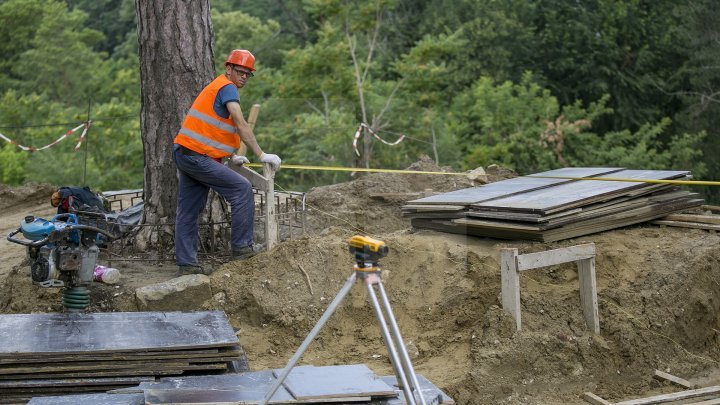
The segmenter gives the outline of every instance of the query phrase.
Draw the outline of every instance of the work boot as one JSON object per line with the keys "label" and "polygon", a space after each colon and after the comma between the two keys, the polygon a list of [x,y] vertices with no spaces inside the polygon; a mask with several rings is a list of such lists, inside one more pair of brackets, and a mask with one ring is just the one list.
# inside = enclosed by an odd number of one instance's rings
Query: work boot
{"label": "work boot", "polygon": [[212,269],[206,269],[201,266],[197,264],[192,264],[188,265],[178,265],[178,276],[197,274],[209,275],[212,273]]}
{"label": "work boot", "polygon": [[232,260],[242,260],[250,258],[256,255],[260,250],[259,246],[248,245],[250,246],[246,246],[238,248],[232,248]]}

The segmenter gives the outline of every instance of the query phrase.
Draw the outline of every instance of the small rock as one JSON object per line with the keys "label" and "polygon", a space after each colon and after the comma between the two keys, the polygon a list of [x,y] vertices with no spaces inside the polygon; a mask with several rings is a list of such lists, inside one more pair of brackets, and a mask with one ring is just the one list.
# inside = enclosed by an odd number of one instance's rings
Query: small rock
{"label": "small rock", "polygon": [[408,355],[409,356],[411,360],[415,360],[418,356],[419,357],[420,353],[418,349],[415,344],[411,341],[407,341],[409,342],[406,342],[406,348]]}

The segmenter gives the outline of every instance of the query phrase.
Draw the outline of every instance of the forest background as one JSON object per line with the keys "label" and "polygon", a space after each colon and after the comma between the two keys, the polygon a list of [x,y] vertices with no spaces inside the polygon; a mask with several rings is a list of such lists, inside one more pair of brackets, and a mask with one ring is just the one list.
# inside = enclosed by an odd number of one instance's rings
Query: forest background
{"label": "forest background", "polygon": [[[263,149],[280,155],[285,163],[327,166],[357,166],[392,169],[406,167],[424,154],[459,171],[496,163],[524,174],[566,166],[614,166],[630,168],[692,170],[696,179],[720,179],[720,11],[711,0],[678,2],[671,0],[473,0],[210,0],[215,67],[219,74],[228,51],[237,48],[249,49],[256,55],[256,74],[241,91],[241,104],[246,115],[254,103],[262,106],[255,132]],[[47,150],[28,152],[7,141],[0,145],[0,183],[14,185],[31,182],[61,185],[88,185],[97,191],[143,187],[143,142],[140,132],[140,76],[134,0],[0,0],[0,134],[23,146],[44,147],[88,119],[93,122],[79,149],[75,151],[80,131]],[[303,190],[348,179],[346,172],[281,170],[276,179],[283,189]],[[403,141],[392,147],[370,137],[353,151],[353,136],[362,122],[389,143],[404,135]],[[720,201],[720,190],[698,188],[711,201]]]}

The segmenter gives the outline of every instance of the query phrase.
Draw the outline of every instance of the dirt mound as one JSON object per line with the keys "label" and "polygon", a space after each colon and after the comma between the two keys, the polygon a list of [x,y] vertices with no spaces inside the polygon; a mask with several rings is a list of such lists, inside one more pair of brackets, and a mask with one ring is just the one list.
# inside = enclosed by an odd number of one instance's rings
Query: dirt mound
{"label": "dirt mound", "polygon": [[40,202],[47,203],[49,206],[51,194],[57,189],[53,186],[44,184],[33,184],[17,187],[11,187],[6,185],[0,184],[0,210],[5,210],[8,208],[20,205],[26,206],[29,204],[36,204]]}
{"label": "dirt mound", "polygon": [[[404,336],[410,344],[417,370],[451,393],[462,404],[579,404],[578,394],[590,390],[609,399],[628,398],[660,387],[651,377],[654,369],[669,370],[683,376],[697,376],[717,369],[720,352],[718,345],[720,286],[716,281],[720,265],[720,237],[699,231],[636,227],[560,243],[513,243],[428,232],[411,233],[400,231],[383,235],[392,251],[383,262],[386,286]],[[322,236],[294,240],[283,244],[270,254],[226,265],[212,276],[212,289],[223,298],[207,305],[222,307],[240,327],[252,367],[260,368],[281,367],[293,353],[349,275],[352,262],[344,241],[353,233],[334,229]],[[514,320],[500,308],[499,248],[513,246],[525,254],[590,241],[596,242],[601,334],[597,336],[586,329],[580,306],[575,266],[565,265],[530,271],[521,278],[523,332],[515,332]],[[302,360],[311,364],[366,363],[379,372],[392,373],[364,287],[356,286]]]}
{"label": "dirt mound", "polygon": [[392,231],[409,227],[409,220],[402,218],[400,208],[407,201],[423,197],[430,193],[442,193],[508,178],[516,177],[515,172],[495,166],[488,167],[484,176],[478,176],[476,172],[458,174],[448,167],[439,167],[428,156],[423,156],[405,170],[430,172],[432,174],[414,174],[384,173],[360,174],[357,180],[314,188],[307,194],[306,201],[311,213],[307,224],[308,232],[315,233],[332,226],[353,227],[357,232],[376,233]]}
{"label": "dirt mound", "polygon": [[[312,190],[309,195],[311,225],[306,236],[281,243],[275,249],[245,261],[230,262],[218,268],[211,278],[212,297],[202,308],[224,309],[237,329],[253,370],[283,367],[351,274],[352,259],[347,250],[347,239],[362,230],[382,239],[390,246],[390,254],[381,261],[386,288],[417,371],[449,393],[460,404],[583,404],[579,396],[589,390],[611,401],[677,390],[651,379],[655,368],[707,385],[720,384],[720,235],[704,231],[641,225],[554,243],[507,241],[411,230],[398,214],[403,200],[388,193],[416,193],[432,187],[435,192],[468,186],[471,181],[460,176],[372,174],[355,181]],[[523,272],[521,279],[522,331],[516,331],[514,320],[501,308],[499,249],[514,246],[522,254],[593,242],[597,249],[596,265],[601,334],[588,332],[581,310],[576,267],[569,264]],[[393,373],[365,288],[356,284],[300,362],[319,365],[366,363],[379,374]],[[34,287],[19,259],[4,265],[16,267],[2,283],[1,312],[59,311],[59,293]],[[134,287],[174,276],[168,265],[163,268],[122,269],[126,281],[120,286],[94,285],[92,311],[135,311]],[[426,160],[416,164],[430,171],[442,171]]]}

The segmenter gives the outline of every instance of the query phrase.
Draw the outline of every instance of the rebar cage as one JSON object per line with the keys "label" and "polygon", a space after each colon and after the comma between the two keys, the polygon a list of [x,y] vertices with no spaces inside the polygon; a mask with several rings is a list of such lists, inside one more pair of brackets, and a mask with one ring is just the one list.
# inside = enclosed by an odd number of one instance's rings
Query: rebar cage
{"label": "rebar cage", "polygon": [[[119,223],[111,216],[91,212],[77,211],[79,223],[95,226],[109,231],[119,237],[113,241],[105,241],[100,245],[102,258],[110,264],[114,261],[131,261],[174,262],[174,247],[170,246],[166,249],[156,249],[151,252],[139,252],[133,241],[139,232],[151,233],[151,240],[162,240],[161,234],[173,236],[175,223],[167,223],[128,225]],[[205,211],[210,211],[210,215],[201,215],[199,226],[200,239],[198,257],[202,260],[222,260],[231,257],[230,240],[230,211],[223,199],[211,197]],[[306,196],[304,192],[284,191],[275,191],[274,196],[275,212],[274,216],[278,227],[278,241],[288,240],[303,235],[305,230],[307,206],[305,200]],[[142,189],[108,191],[103,194],[112,210],[123,211],[142,201],[143,197]],[[264,232],[267,222],[265,215],[266,195],[263,191],[253,188],[255,204],[254,219],[254,243],[267,245]]]}

